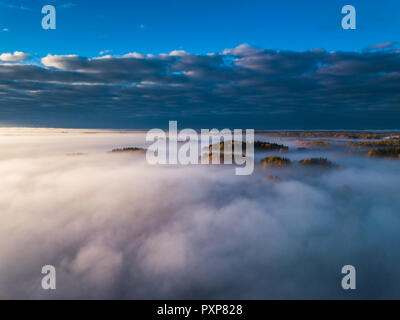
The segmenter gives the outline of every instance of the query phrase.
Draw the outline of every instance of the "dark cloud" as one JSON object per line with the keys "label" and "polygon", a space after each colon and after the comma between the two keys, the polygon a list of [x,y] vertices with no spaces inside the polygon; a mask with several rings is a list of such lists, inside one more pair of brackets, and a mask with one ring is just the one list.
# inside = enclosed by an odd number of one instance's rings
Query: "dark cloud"
{"label": "dark cloud", "polygon": [[382,49],[397,50],[396,48],[400,43],[396,41],[394,42],[385,42],[370,46],[368,49],[372,50],[377,49]]}
{"label": "dark cloud", "polygon": [[[180,51],[155,56],[133,53],[122,56],[106,56],[98,58],[87,58],[74,55],[59,56],[49,55],[43,58],[40,65],[16,64],[0,64],[0,115],[5,122],[44,125],[132,127],[159,125],[170,119],[191,119],[191,123],[201,126],[199,116],[209,115],[208,119],[222,126],[230,124],[235,117],[240,117],[242,126],[268,128],[270,123],[263,120],[279,115],[276,123],[283,127],[311,128],[315,126],[342,128],[390,128],[396,125],[392,116],[400,116],[400,54],[398,50],[367,50],[363,52],[330,52],[320,49],[301,52],[268,50],[243,45],[208,55],[195,55]],[[391,42],[373,47],[377,49],[392,47]],[[377,112],[381,120],[374,123]],[[333,119],[332,115],[342,120]],[[313,118],[321,119],[315,122]]]}

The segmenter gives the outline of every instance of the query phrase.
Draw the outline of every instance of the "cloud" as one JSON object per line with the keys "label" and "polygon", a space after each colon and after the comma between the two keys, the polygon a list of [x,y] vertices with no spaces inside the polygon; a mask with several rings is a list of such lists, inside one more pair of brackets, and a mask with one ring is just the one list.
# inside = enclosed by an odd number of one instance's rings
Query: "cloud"
{"label": "cloud", "polygon": [[263,50],[257,49],[247,44],[242,44],[234,48],[229,48],[222,51],[223,56],[224,55],[243,56],[249,56],[258,54],[263,52]]}
{"label": "cloud", "polygon": [[86,65],[87,65],[88,59],[81,57],[77,55],[61,55],[63,56],[53,55],[50,54],[45,57],[41,59],[41,63],[45,66],[47,67],[51,67],[62,70],[74,69],[74,70],[82,68]]}
{"label": "cloud", "polygon": [[100,55],[104,55],[104,54],[112,52],[112,50],[104,50],[99,52]]}
{"label": "cloud", "polygon": [[186,51],[182,50],[174,50],[170,52],[170,56],[182,56],[189,55]]}
{"label": "cloud", "polygon": [[2,31],[4,32],[8,32],[10,30],[7,28],[3,28]]}
{"label": "cloud", "polygon": [[[398,195],[400,184],[398,162],[367,159],[335,149],[328,154],[346,169],[330,172],[309,172],[296,168],[272,171],[257,166],[253,175],[245,178],[235,176],[231,166],[149,167],[141,155],[110,155],[105,152],[117,146],[144,145],[144,133],[120,133],[59,130],[0,129],[0,182],[0,299],[92,298],[125,299],[359,299],[396,299],[399,295],[399,223],[400,201]],[[341,289],[341,266],[352,263],[357,269],[357,291],[350,293]],[[41,268],[47,264],[55,265],[57,272],[57,290],[53,292],[40,290]],[[280,176],[283,182],[277,183],[265,179],[268,173]],[[291,151],[287,157],[302,157],[301,151]],[[72,157],[65,154],[81,152],[87,155]]]}
{"label": "cloud", "polygon": [[[400,81],[400,55],[399,51],[330,52],[320,49],[298,52],[256,48],[246,44],[207,55],[192,54],[182,50],[175,50],[167,54],[152,55],[134,52],[119,56],[108,55],[90,58],[73,55],[48,55],[41,59],[42,66],[0,66],[0,90],[8,93],[0,101],[0,106],[12,104],[16,110],[13,120],[10,112],[0,115],[8,121],[19,121],[30,113],[32,117],[45,123],[51,118],[56,121],[63,118],[64,126],[76,125],[75,111],[80,113],[85,126],[99,126],[101,122],[109,121],[118,126],[132,126],[129,119],[136,118],[136,123],[158,125],[162,122],[167,123],[168,119],[186,119],[190,122],[200,121],[201,115],[208,114],[208,119],[218,123],[222,117],[228,126],[238,125],[235,119],[247,127],[257,126],[265,128],[271,123],[294,128],[356,128],[377,128],[396,127],[394,120],[400,113],[398,106],[400,99],[399,85]],[[37,106],[47,106],[40,114],[36,114]],[[160,122],[156,124],[152,122],[156,116]],[[53,117],[59,112],[63,117]],[[377,114],[381,119],[375,122]]]}
{"label": "cloud", "polygon": [[392,42],[383,42],[385,43],[380,43],[369,47],[370,49],[374,49],[385,48],[392,47],[394,43]]}
{"label": "cloud", "polygon": [[128,53],[122,56],[125,58],[135,58],[142,59],[146,56],[145,55],[135,52],[131,52],[133,53]]}
{"label": "cloud", "polygon": [[71,8],[76,6],[77,5],[71,2],[67,2],[69,3],[65,3],[56,7],[60,8]]}
{"label": "cloud", "polygon": [[13,53],[4,53],[0,55],[0,61],[5,62],[18,62],[26,60],[30,58],[30,55],[22,52],[16,51]]}
{"label": "cloud", "polygon": [[0,2],[0,6],[7,7],[7,8],[20,10],[27,11],[32,11],[33,9],[29,7],[22,5],[23,4],[18,5],[10,3]]}
{"label": "cloud", "polygon": [[386,50],[398,51],[398,47],[399,43],[398,41],[394,41],[390,42],[385,42],[374,45],[369,47],[368,49],[371,50],[385,49]]}

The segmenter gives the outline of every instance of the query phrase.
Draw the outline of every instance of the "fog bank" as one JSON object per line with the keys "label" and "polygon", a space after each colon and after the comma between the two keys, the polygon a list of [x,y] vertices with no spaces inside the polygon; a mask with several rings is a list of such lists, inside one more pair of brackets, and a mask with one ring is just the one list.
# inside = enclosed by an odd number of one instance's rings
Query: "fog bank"
{"label": "fog bank", "polygon": [[[360,156],[334,152],[328,153],[331,159],[345,168],[325,171],[311,171],[295,167],[286,169],[267,169],[257,166],[252,176],[235,176],[233,167],[227,166],[157,167],[148,166],[141,154],[107,154],[113,147],[144,146],[144,133],[89,133],[75,132],[42,134],[25,132],[17,135],[1,134],[0,143],[0,299],[99,298],[126,299],[266,299],[399,298],[400,262],[399,250],[400,204],[400,162],[368,159]],[[41,287],[41,267],[48,264],[55,265],[57,272],[57,290],[44,292]],[[341,268],[348,263],[357,268],[357,290],[350,292],[341,289]],[[280,182],[266,179],[269,173],[280,177]],[[299,153],[293,152],[286,155],[295,159]]]}

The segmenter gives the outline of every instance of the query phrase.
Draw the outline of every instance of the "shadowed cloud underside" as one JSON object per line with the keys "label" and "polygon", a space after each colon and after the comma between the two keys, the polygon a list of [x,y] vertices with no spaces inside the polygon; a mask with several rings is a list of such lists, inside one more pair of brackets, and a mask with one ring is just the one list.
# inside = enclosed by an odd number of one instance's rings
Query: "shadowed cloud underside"
{"label": "shadowed cloud underside", "polygon": [[181,50],[175,50],[168,54],[146,55],[135,52],[120,56],[105,56],[88,58],[77,55],[47,55],[38,63],[31,62],[29,54],[20,52],[2,54],[0,69],[0,115],[3,125],[23,125],[27,126],[133,128],[144,129],[157,126],[166,127],[168,120],[179,120],[182,124],[198,128],[211,125],[216,127],[231,126],[250,127],[258,129],[396,129],[400,115],[400,53],[395,44],[386,44],[358,52],[330,52],[320,49],[298,52],[259,49],[245,44],[220,52],[203,55],[191,54]]}

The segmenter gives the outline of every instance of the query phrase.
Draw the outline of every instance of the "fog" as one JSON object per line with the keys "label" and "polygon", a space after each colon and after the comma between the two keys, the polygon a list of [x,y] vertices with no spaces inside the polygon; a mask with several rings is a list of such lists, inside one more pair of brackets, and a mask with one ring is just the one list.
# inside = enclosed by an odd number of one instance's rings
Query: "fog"
{"label": "fog", "polygon": [[[66,299],[70,298],[145,299],[333,299],[337,298],[398,299],[400,295],[400,218],[400,161],[372,160],[360,154],[351,154],[339,148],[327,151],[299,151],[292,147],[285,156],[294,160],[315,155],[324,155],[342,167],[329,170],[306,169],[295,165],[291,168],[269,169],[257,165],[252,176],[235,176],[233,166],[149,166],[143,154],[109,154],[110,149],[129,146],[145,146],[145,134],[141,132],[83,131],[78,130],[0,129],[0,299]],[[344,291],[341,286],[341,267],[349,264],[355,266],[357,273],[357,291]],[[44,291],[41,287],[43,265],[54,265],[57,271],[57,290]],[[293,140],[283,139],[279,142],[293,147]],[[269,174],[279,177],[281,181],[266,179]]]}

